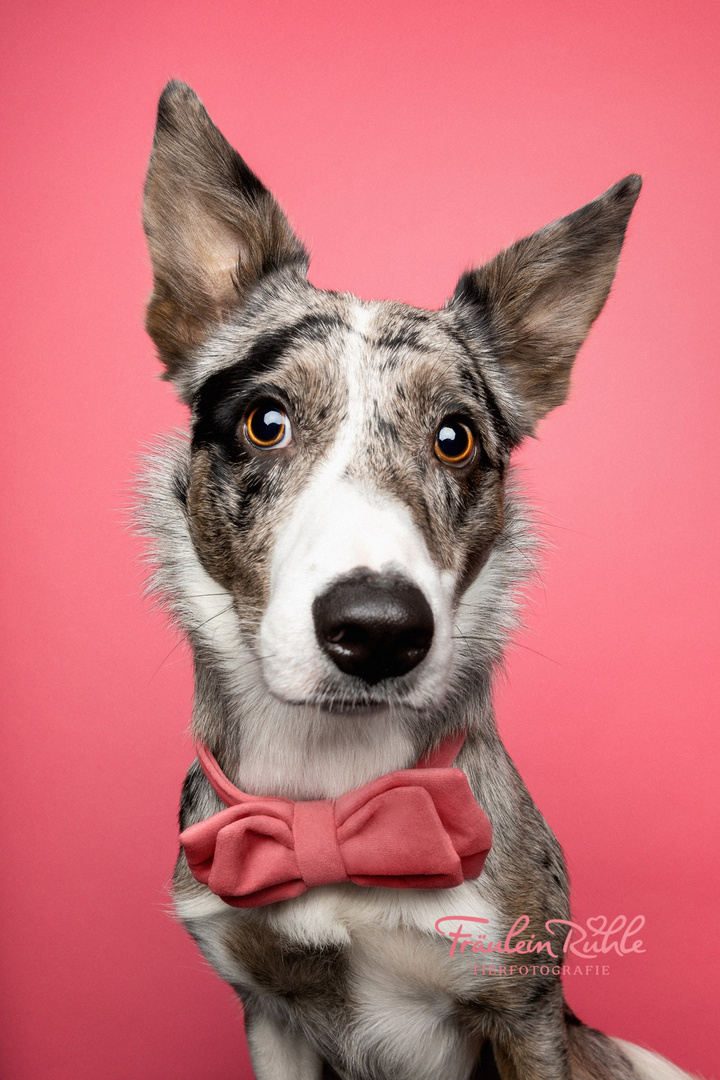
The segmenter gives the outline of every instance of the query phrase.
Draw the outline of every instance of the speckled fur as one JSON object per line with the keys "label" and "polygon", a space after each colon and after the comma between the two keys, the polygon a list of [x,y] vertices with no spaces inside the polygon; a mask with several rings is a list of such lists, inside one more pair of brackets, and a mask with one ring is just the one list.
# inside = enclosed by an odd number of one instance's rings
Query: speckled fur
{"label": "speckled fur", "polygon": [[[481,878],[445,892],[365,889],[349,884],[316,888],[295,899],[245,911],[227,906],[193,878],[181,853],[173,879],[177,913],[214,967],[241,995],[257,1080],[344,1078],[348,1080],[491,1080],[630,1080],[641,1075],[616,1043],[580,1024],[564,1007],[560,981],[553,975],[478,977],[433,929],[436,918],[453,913],[486,918],[495,940],[523,913],[530,917],[529,933],[541,934],[546,919],[568,917],[568,881],[561,849],[521,781],[496,732],[491,701],[491,680],[515,621],[518,592],[532,564],[533,533],[508,470],[511,452],[547,410],[565,398],[571,362],[607,295],[640,179],[629,177],[599,199],[463,277],[452,300],[439,312],[315,290],[306,280],[307,256],[273,198],[219,134],[190,88],[172,82],[163,94],[146,192],[145,221],[156,276],[147,323],[169,375],[192,410],[192,431],[166,441],[149,465],[144,484],[142,523],[154,540],[154,585],[192,644],[197,679],[193,732],[207,743],[228,775],[247,792],[330,799],[390,770],[409,766],[452,731],[468,729],[458,762],[493,824],[494,844]],[[369,686],[324,661],[299,614],[296,638],[283,645],[278,589],[310,522],[328,509],[324,491],[357,514],[388,525],[367,536],[369,559],[410,566],[432,603],[437,627],[431,651],[416,671]],[[279,399],[292,417],[294,439],[287,449],[258,453],[242,438],[242,417],[261,395]],[[470,467],[449,470],[432,453],[437,424],[450,413],[465,416],[477,431],[480,451]],[[182,790],[181,826],[204,819],[222,807],[195,763]],[[330,516],[331,554],[358,541]],[[295,648],[303,659],[294,675]]]}

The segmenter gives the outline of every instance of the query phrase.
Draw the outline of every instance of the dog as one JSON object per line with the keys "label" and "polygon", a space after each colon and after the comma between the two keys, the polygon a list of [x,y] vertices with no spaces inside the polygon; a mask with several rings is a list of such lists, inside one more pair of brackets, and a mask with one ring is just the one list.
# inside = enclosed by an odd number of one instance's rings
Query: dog
{"label": "dog", "polygon": [[154,539],[154,584],[192,645],[196,679],[193,729],[199,756],[187,775],[181,799],[182,845],[173,880],[175,911],[210,963],[241,997],[257,1080],[632,1080],[686,1076],[661,1058],[584,1026],[564,1004],[559,965],[537,965],[502,976],[477,970],[477,958],[452,953],[439,924],[459,912],[494,942],[505,940],[522,916],[527,942],[548,938],[548,922],[569,920],[568,878],[560,845],[534,804],[497,734],[491,700],[492,680],[513,627],[534,533],[509,470],[511,453],[567,395],[572,362],[607,298],[641,179],[632,174],[579,210],[516,243],[487,264],[464,273],[443,310],[425,310],[316,289],[307,280],[308,255],[274,198],[220,133],[189,86],[172,81],[161,95],[143,212],[155,279],[146,322],[167,374],[193,415],[191,433],[168,441],[146,471],[143,522]]}

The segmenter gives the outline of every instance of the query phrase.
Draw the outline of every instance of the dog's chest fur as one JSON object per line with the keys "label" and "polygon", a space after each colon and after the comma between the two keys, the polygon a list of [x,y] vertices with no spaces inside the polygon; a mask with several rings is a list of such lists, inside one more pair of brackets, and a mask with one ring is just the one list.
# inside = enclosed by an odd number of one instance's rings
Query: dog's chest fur
{"label": "dog's chest fur", "polygon": [[177,899],[177,912],[222,976],[239,990],[251,1007],[256,999],[289,1024],[313,1032],[313,1041],[338,1068],[362,1067],[370,1075],[392,1075],[394,1071],[417,1078],[464,1076],[480,1045],[479,1033],[458,1023],[461,1002],[483,998],[483,979],[471,957],[450,957],[448,945],[435,930],[435,920],[457,911],[488,919],[487,933],[495,937],[504,921],[474,883],[452,891],[420,896],[382,890],[362,890],[353,886],[324,886],[267,914],[232,911],[201,896]]}

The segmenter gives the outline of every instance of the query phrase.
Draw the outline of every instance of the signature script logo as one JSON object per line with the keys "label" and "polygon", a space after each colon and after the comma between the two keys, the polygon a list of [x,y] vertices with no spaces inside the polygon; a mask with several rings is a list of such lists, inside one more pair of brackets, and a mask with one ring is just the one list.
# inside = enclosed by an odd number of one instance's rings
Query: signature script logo
{"label": "signature script logo", "polygon": [[525,914],[518,917],[504,938],[494,942],[481,926],[489,926],[489,919],[471,916],[452,915],[439,918],[435,924],[435,929],[450,939],[450,957],[464,953],[529,955],[546,953],[550,957],[557,960],[569,953],[583,958],[603,956],[613,953],[620,956],[645,952],[642,940],[636,936],[645,924],[645,917],[618,915],[611,921],[604,915],[587,918],[585,925],[564,919],[550,919],[545,924],[545,930],[549,937],[544,940],[534,932],[523,938],[530,924],[530,918]]}

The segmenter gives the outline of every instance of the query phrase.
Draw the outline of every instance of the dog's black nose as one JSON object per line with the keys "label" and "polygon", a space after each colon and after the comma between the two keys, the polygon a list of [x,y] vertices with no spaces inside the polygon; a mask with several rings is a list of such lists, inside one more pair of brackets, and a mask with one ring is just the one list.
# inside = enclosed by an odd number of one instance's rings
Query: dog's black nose
{"label": "dog's black nose", "polygon": [[363,679],[366,683],[373,685],[386,678],[403,675],[419,664],[426,655],[432,642],[434,623],[432,610],[420,589],[397,575],[376,573],[369,570],[360,570],[337,581],[313,602],[313,615],[317,639],[322,648],[340,670]]}

